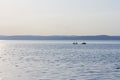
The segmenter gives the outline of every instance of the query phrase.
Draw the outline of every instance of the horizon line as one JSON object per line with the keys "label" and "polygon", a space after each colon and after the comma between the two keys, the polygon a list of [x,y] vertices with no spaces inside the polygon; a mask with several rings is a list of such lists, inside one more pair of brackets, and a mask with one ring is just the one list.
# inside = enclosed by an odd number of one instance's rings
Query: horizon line
{"label": "horizon line", "polygon": [[31,35],[0,35],[1,36],[120,36],[120,35],[35,35],[29,34]]}

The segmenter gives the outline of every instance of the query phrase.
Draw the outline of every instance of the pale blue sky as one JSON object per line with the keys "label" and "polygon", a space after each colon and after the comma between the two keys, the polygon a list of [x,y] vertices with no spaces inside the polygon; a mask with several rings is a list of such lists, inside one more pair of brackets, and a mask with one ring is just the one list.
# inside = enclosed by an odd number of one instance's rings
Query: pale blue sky
{"label": "pale blue sky", "polygon": [[0,35],[104,35],[120,35],[120,0],[0,0]]}

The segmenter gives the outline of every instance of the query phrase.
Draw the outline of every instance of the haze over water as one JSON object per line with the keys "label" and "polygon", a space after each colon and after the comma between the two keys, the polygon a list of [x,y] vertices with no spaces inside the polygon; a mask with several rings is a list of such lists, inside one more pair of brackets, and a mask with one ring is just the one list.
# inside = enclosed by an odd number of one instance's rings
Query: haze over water
{"label": "haze over water", "polygon": [[16,41],[14,40],[8,41],[2,40],[4,41],[0,41],[0,79],[3,80],[119,80],[120,78],[120,41],[85,41],[88,43],[85,45],[79,44],[84,41],[78,41],[79,45],[73,45],[72,43],[73,41],[25,41]]}
{"label": "haze over water", "polygon": [[[0,35],[8,35],[6,36],[0,36],[0,80],[120,80],[120,39],[119,34],[120,36],[120,0],[0,0]],[[92,40],[90,41],[85,40],[89,38],[75,38],[80,39],[85,41],[74,40],[76,41],[65,40],[68,39],[72,39],[73,38],[68,38],[67,35],[71,36],[72,35],[84,36],[95,35],[102,35],[103,38],[93,38],[98,40],[99,41],[92,41],[93,37],[88,40]],[[48,39],[53,39],[48,35],[61,35],[67,37],[60,38],[62,37],[53,38],[59,41],[51,40],[45,40]],[[47,38],[42,38],[37,36],[47,36]],[[82,45],[81,42],[86,42],[86,45]],[[79,42],[74,45],[73,46],[73,42]],[[25,35],[33,35],[31,37]],[[34,38],[36,40],[30,40]],[[105,41],[101,39],[107,39]],[[32,38],[36,35],[37,37]],[[114,36],[114,38],[110,37],[111,36]],[[111,35],[107,37],[106,35]],[[64,40],[59,40],[61,39],[66,39]],[[15,35],[17,36],[10,36]]]}

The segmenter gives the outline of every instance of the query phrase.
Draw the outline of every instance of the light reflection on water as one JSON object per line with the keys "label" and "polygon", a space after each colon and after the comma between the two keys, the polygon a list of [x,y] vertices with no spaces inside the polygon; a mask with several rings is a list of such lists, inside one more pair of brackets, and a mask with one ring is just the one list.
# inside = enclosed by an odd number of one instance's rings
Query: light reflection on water
{"label": "light reflection on water", "polygon": [[[120,41],[85,41],[89,44],[85,45],[80,45],[82,44],[74,45],[71,43],[74,41],[0,41],[0,79],[3,80],[119,80],[120,78],[120,68]],[[78,41],[79,43],[83,41]]]}

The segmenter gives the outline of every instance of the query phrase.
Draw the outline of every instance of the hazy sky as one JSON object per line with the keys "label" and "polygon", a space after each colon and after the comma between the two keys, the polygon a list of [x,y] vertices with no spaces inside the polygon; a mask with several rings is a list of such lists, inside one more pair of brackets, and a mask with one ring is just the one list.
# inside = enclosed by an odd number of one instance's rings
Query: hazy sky
{"label": "hazy sky", "polygon": [[0,35],[104,35],[102,34],[109,35],[120,35],[120,0],[0,0]]}

